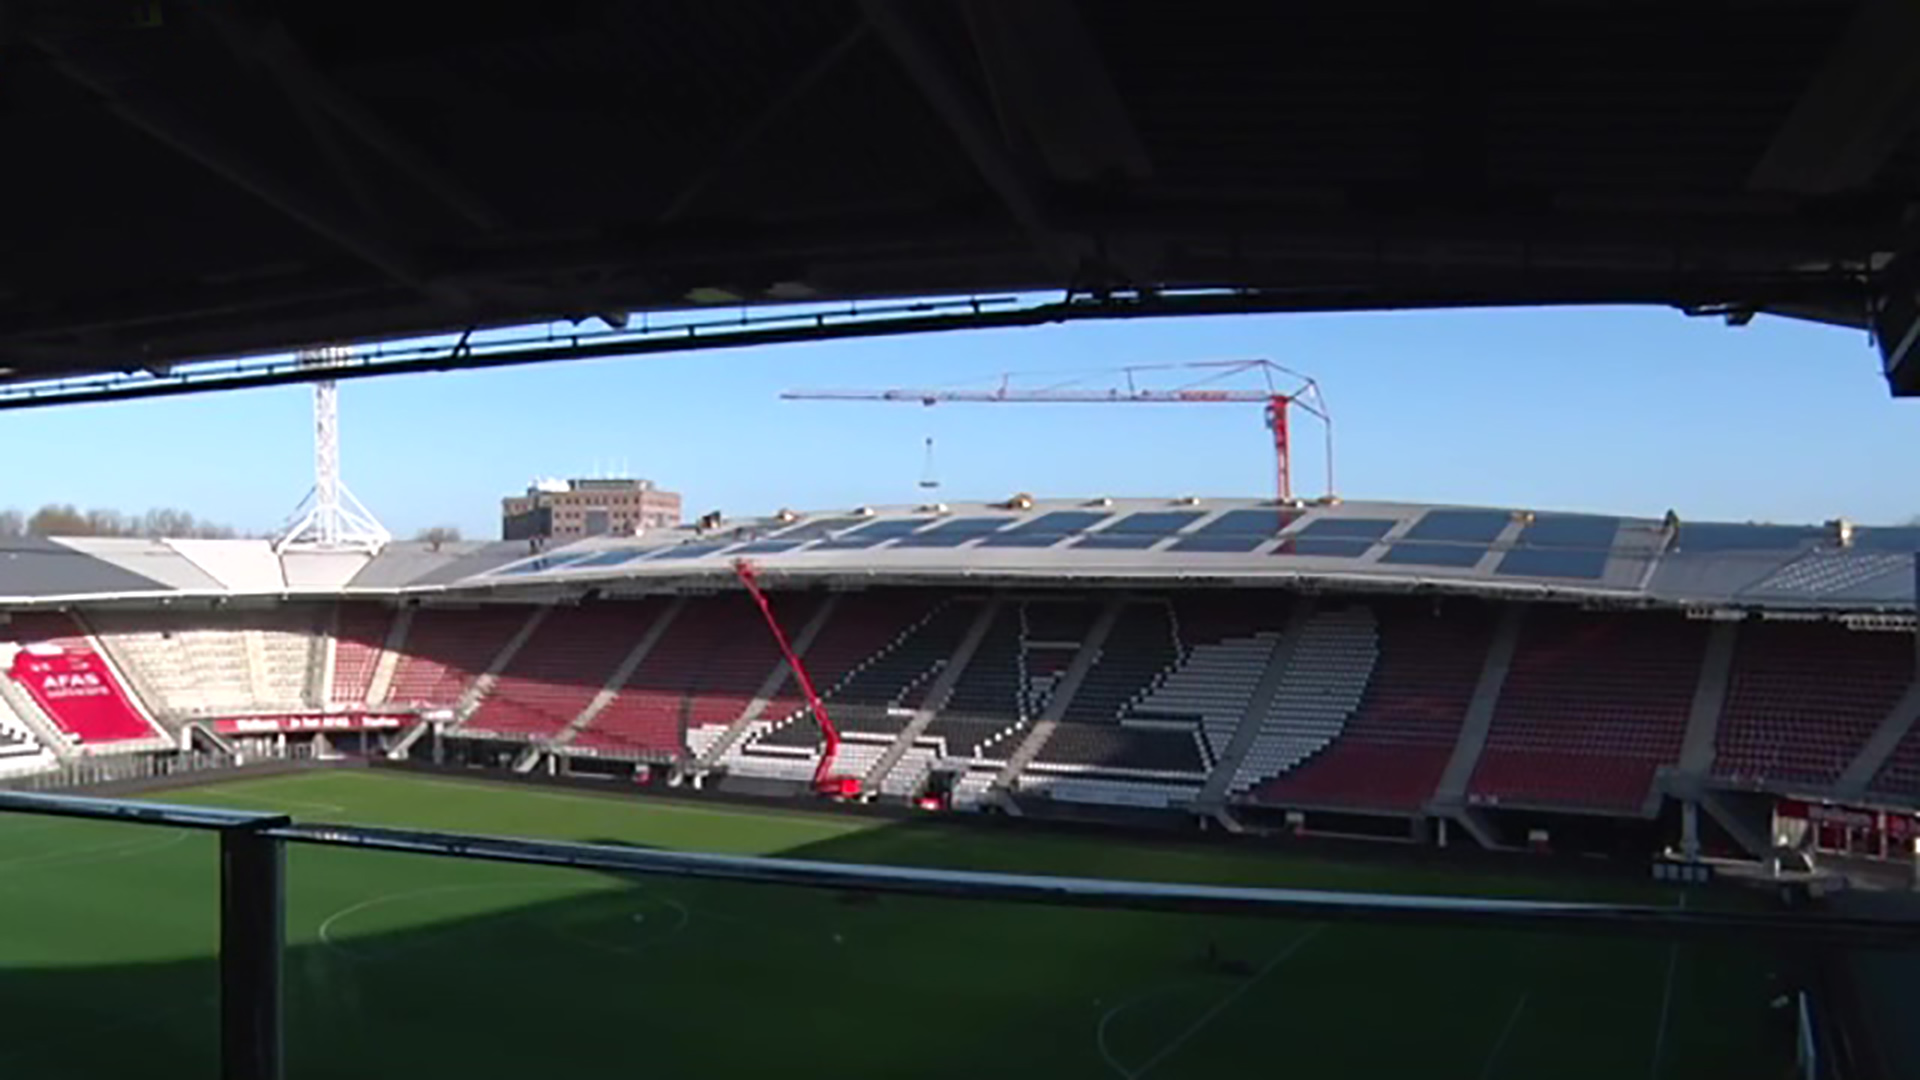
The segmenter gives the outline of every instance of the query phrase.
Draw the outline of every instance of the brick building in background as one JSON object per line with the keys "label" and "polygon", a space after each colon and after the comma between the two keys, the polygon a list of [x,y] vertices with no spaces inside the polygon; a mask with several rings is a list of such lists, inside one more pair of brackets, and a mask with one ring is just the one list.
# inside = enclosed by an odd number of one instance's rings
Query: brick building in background
{"label": "brick building in background", "polygon": [[681,519],[681,495],[659,489],[647,479],[603,479],[539,480],[523,493],[502,499],[502,538],[506,540],[554,540],[567,541],[593,536],[634,534],[645,529],[675,526]]}

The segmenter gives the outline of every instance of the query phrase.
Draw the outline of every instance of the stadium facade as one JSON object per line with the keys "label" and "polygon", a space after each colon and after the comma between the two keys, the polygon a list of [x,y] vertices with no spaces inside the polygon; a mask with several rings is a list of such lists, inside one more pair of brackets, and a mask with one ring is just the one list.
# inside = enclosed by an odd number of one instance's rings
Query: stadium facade
{"label": "stadium facade", "polygon": [[972,810],[1194,821],[1234,828],[1326,828],[1437,843],[1466,834],[1487,846],[1618,842],[1769,853],[1784,829],[1821,846],[1879,857],[1910,851],[1920,790],[1914,560],[1920,529],[1718,523],[1379,502],[1284,506],[1248,500],[1038,500],[999,504],[866,508],[589,539],[536,552],[526,543],[393,544],[375,553],[280,552],[253,541],[12,541],[0,566],[7,621],[0,690],[0,771],[24,778],[113,754],[255,753],[296,740],[486,767],[802,796],[821,761],[821,732],[734,568],[753,561],[842,738],[834,765],[873,798]]}

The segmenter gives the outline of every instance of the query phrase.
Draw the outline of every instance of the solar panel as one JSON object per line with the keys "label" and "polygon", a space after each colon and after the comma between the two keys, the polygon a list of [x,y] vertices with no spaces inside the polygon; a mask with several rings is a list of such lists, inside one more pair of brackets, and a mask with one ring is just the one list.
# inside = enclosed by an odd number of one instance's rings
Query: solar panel
{"label": "solar panel", "polygon": [[1474,567],[1490,548],[1486,545],[1474,546],[1456,544],[1401,541],[1394,544],[1379,562],[1400,565],[1419,565],[1464,568]]}
{"label": "solar panel", "polygon": [[1295,536],[1285,540],[1269,554],[1277,556],[1301,556],[1347,558],[1359,558],[1368,553],[1374,545],[1372,540],[1335,538],[1329,539]]}
{"label": "solar panel", "polygon": [[1766,550],[1791,551],[1817,540],[1823,535],[1823,529],[1811,526],[1786,526],[1721,523],[1705,523],[1693,525],[1682,524],[1676,550],[1685,553],[1705,553]]}
{"label": "solar panel", "polygon": [[1054,511],[1032,518],[1013,527],[991,535],[981,543],[980,547],[1048,547],[1072,535],[1077,535],[1111,515],[1100,511]]}
{"label": "solar panel", "polygon": [[1882,527],[1856,530],[1854,534],[1855,547],[1873,551],[1920,552],[1920,528],[1902,527]]}
{"label": "solar panel", "polygon": [[540,573],[574,564],[580,564],[588,555],[576,553],[537,557],[496,570],[493,574],[504,576],[514,576]]}
{"label": "solar panel", "polygon": [[1190,535],[1203,536],[1227,535],[1271,537],[1304,515],[1300,511],[1283,509],[1240,509],[1226,512],[1201,527]]}
{"label": "solar panel", "polygon": [[930,548],[953,547],[993,533],[1010,519],[1002,517],[953,518],[923,532],[905,538],[896,546]]}
{"label": "solar panel", "polygon": [[1517,548],[1506,555],[1495,570],[1497,575],[1508,576],[1552,577],[1597,580],[1604,576],[1609,555],[1609,551],[1535,547],[1531,548]]}
{"label": "solar panel", "polygon": [[660,560],[697,558],[721,551],[733,545],[731,541],[715,543],[699,543],[682,545],[665,551],[656,557]]}
{"label": "solar panel", "polygon": [[1253,551],[1303,515],[1298,511],[1271,509],[1240,509],[1226,512],[1193,532],[1182,536],[1169,550],[1180,552],[1240,553]]}
{"label": "solar panel", "polygon": [[659,552],[661,548],[625,549],[602,552],[574,563],[569,569],[601,568],[621,565],[646,558]]}
{"label": "solar panel", "polygon": [[1385,535],[1397,522],[1389,519],[1339,518],[1323,517],[1309,523],[1297,535],[1304,538],[1322,539],[1341,538],[1376,540]]}
{"label": "solar panel", "polygon": [[1164,539],[1164,534],[1126,533],[1101,532],[1087,535],[1074,542],[1071,546],[1077,549],[1106,550],[1143,550],[1149,548]]}
{"label": "solar panel", "polygon": [[1614,517],[1579,515],[1541,515],[1523,529],[1516,540],[1516,546],[1533,547],[1574,547],[1611,549],[1622,520]]}
{"label": "solar panel", "polygon": [[923,518],[889,519],[871,522],[837,538],[816,543],[811,551],[866,549],[910,533],[935,519]]}
{"label": "solar panel", "polygon": [[1269,535],[1226,535],[1202,535],[1184,536],[1173,544],[1169,550],[1177,552],[1200,553],[1249,553],[1273,538]]}
{"label": "solar panel", "polygon": [[770,554],[788,551],[801,546],[805,542],[800,540],[766,540],[751,543],[741,546],[736,550],[736,554],[744,555],[753,554]]}
{"label": "solar panel", "polygon": [[773,534],[778,540],[801,542],[820,538],[865,523],[869,519],[853,517],[839,517],[835,518],[814,520],[799,523]]}
{"label": "solar panel", "polygon": [[1126,534],[1164,537],[1179,530],[1204,516],[1204,512],[1180,511],[1149,512],[1128,514],[1101,531],[1102,535]]}
{"label": "solar panel", "polygon": [[1428,511],[1404,536],[1409,541],[1440,541],[1462,543],[1490,543],[1500,535],[1512,519],[1512,515],[1506,511],[1438,509]]}

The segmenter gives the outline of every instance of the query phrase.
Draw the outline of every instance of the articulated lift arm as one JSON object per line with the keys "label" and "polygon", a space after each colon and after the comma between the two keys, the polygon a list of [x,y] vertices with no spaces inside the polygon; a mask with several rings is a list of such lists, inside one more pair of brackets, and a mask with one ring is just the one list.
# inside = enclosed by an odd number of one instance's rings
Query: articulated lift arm
{"label": "articulated lift arm", "polygon": [[758,606],[777,645],[822,732],[824,744],[821,757],[812,779],[813,789],[820,794],[841,797],[852,797],[860,794],[860,782],[858,777],[833,775],[832,771],[841,739],[801,660],[793,649],[757,579],[756,569],[750,561],[740,558],[733,563],[734,572]]}

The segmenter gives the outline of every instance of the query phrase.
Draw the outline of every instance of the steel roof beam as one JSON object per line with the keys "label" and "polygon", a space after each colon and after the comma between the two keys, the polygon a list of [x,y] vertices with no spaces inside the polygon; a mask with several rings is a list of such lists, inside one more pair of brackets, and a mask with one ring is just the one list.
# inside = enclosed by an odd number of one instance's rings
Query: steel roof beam
{"label": "steel roof beam", "polygon": [[1048,222],[1037,183],[1007,149],[990,119],[983,113],[975,96],[948,66],[935,42],[913,11],[915,5],[888,0],[860,0],[867,19],[978,170],[984,181],[1015,219],[1049,267],[1067,283],[1078,274],[1080,259],[1072,243]]}
{"label": "steel roof beam", "polygon": [[305,52],[279,24],[255,24],[224,2],[195,3],[191,9],[208,22],[237,57],[258,65],[304,110],[320,111],[386,159],[460,217],[479,229],[494,231],[505,227],[507,221],[497,209],[373,116],[371,112],[341,90],[312,64]]}
{"label": "steel roof beam", "polygon": [[1062,0],[1024,0],[1015,4],[966,0],[963,10],[1004,127],[1020,127],[1029,134],[1049,173],[1062,182],[1076,184],[1145,180],[1153,170],[1146,146],[1076,8]]}
{"label": "steel roof beam", "polygon": [[465,304],[466,296],[428,279],[410,257],[355,222],[349,221],[248,160],[245,156],[166,107],[156,96],[127,94],[121,80],[102,73],[56,39],[39,35],[32,40],[65,78],[101,98],[111,112],[121,120],[269,206],[327,243],[352,255],[397,282],[452,303]]}
{"label": "steel roof beam", "polygon": [[1920,5],[1908,0],[1867,0],[1851,19],[1816,76],[1790,112],[1748,179],[1749,188],[1821,195],[1867,187],[1883,164],[1920,122],[1920,65],[1913,61],[1914,44],[1920,41]]}

